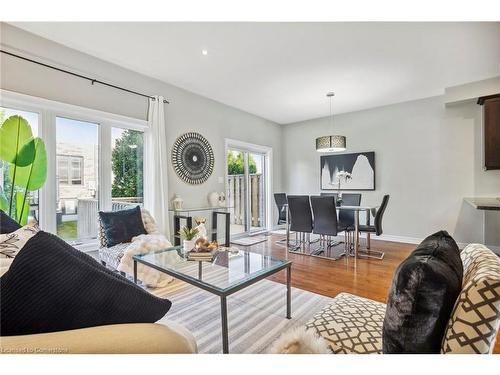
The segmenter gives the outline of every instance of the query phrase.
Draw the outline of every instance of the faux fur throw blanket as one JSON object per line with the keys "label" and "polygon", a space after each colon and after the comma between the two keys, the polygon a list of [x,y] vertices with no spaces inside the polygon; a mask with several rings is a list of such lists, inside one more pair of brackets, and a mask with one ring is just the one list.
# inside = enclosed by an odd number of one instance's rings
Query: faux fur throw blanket
{"label": "faux fur throw blanket", "polygon": [[[118,271],[124,272],[133,276],[133,256],[139,254],[143,254],[160,250],[172,247],[172,245],[163,234],[143,234],[133,238],[131,243],[127,248],[122,258],[118,267]],[[138,263],[137,266],[137,278],[143,282],[148,287],[155,288],[164,287],[174,279],[166,274],[156,270],[148,266]],[[159,258],[171,262],[182,261],[179,255],[174,251],[162,254],[158,254]]]}

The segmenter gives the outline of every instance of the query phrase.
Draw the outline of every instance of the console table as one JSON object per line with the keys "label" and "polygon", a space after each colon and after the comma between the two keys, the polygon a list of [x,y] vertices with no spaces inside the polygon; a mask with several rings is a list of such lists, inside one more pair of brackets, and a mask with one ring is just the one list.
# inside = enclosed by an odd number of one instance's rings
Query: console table
{"label": "console table", "polygon": [[187,208],[178,210],[172,209],[168,211],[173,212],[174,230],[174,245],[177,246],[181,244],[180,237],[178,233],[181,228],[181,223],[183,220],[188,228],[193,228],[193,217],[197,216],[201,213],[212,214],[212,222],[211,229],[207,228],[207,233],[212,241],[217,239],[219,232],[219,216],[223,216],[225,220],[224,234],[225,242],[224,246],[230,247],[230,209],[233,207],[197,207],[195,208]]}

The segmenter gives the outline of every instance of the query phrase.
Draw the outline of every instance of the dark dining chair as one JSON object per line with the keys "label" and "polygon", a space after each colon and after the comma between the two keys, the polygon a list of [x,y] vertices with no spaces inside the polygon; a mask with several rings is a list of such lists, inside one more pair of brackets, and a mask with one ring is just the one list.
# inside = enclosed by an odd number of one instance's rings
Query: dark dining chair
{"label": "dark dining chair", "polygon": [[[274,197],[275,201],[278,211],[278,215],[277,226],[281,225],[286,224],[286,211],[287,197],[286,193],[274,193]],[[283,245],[283,243],[286,243],[286,237],[280,239],[275,241],[275,243],[279,245]]]}
{"label": "dark dining chair", "polygon": [[335,198],[335,200],[336,202],[338,198],[338,194],[336,193],[328,193],[322,192],[321,191],[320,196],[331,196]]}
{"label": "dark dining chair", "polygon": [[310,245],[310,235],[313,229],[313,223],[311,207],[309,197],[308,195],[289,195],[287,198],[289,211],[290,231],[295,232],[295,248],[291,252],[297,252],[297,249],[303,248],[301,252],[305,252],[305,247]]}
{"label": "dark dining chair", "polygon": [[[330,237],[337,236],[339,232],[345,231],[346,227],[338,222],[336,208],[336,201],[334,196],[312,196],[310,197],[313,216],[313,233],[320,235],[320,245],[318,250],[311,254],[317,256],[322,253],[327,254],[329,249],[336,245],[332,245]],[[342,256],[347,254],[347,248],[345,244],[344,248],[344,252],[334,258],[326,256],[328,258],[337,260]]]}
{"label": "dark dining chair", "polygon": [[[346,241],[352,246],[353,241],[351,238],[354,231],[354,220],[355,212],[348,210],[339,210],[338,216],[340,224],[346,227],[346,232],[345,230],[346,237]],[[341,205],[348,206],[360,206],[362,197],[360,193],[342,193],[342,201]]]}
{"label": "dark dining chair", "polygon": [[277,225],[285,224],[286,222],[286,211],[285,206],[287,203],[287,197],[286,193],[274,193],[274,197],[277,208],[279,213]]}
{"label": "dark dining chair", "polygon": [[[371,234],[376,234],[374,235],[379,236],[383,233],[382,222],[384,213],[388,204],[389,199],[390,195],[384,195],[382,202],[380,206],[376,211],[374,215],[374,225],[359,225],[359,231],[367,234],[367,249],[370,249],[369,238],[368,236]],[[374,258],[379,259],[383,259],[385,253],[378,251],[368,250],[366,251],[361,251],[360,254],[362,256]]]}
{"label": "dark dining chair", "polygon": [[[339,210],[339,222],[346,226],[349,230],[354,230],[354,217],[355,213],[353,211],[345,210]],[[342,196],[342,205],[347,206],[360,206],[361,200],[361,194],[357,193],[343,193]]]}

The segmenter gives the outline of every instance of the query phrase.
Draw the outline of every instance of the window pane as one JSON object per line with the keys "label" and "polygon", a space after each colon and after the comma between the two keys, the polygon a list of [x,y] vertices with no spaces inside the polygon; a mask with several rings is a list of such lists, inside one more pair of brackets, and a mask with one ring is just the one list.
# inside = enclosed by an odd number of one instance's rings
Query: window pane
{"label": "window pane", "polygon": [[118,210],[143,204],[143,133],[138,131],[118,128],[112,128],[112,210]]}
{"label": "window pane", "polygon": [[57,155],[57,175],[59,179],[59,183],[63,184],[67,184],[68,182],[68,157],[66,156],[61,155]]}
{"label": "window pane", "polygon": [[99,164],[98,155],[98,124],[59,117],[56,117],[56,142],[58,166],[57,171],[57,234],[65,240],[79,242],[97,237],[97,214],[99,209],[98,194],[98,168]]}
{"label": "window pane", "polygon": [[[24,194],[26,190],[21,187],[12,184],[12,179],[9,174],[10,169],[13,173],[13,165],[7,161],[0,160],[0,195],[2,202],[2,207],[11,217],[15,218],[16,207],[15,196],[16,193]],[[15,115],[20,116],[27,120],[30,126],[34,137],[38,137],[38,114],[36,113],[18,110],[4,107],[0,107],[0,125],[8,118]],[[28,222],[35,220],[38,222],[39,215],[38,214],[38,191],[28,192],[28,197],[24,204],[29,204],[28,218]]]}
{"label": "window pane", "polygon": [[266,226],[265,219],[265,204],[266,200],[264,174],[264,163],[265,155],[254,153],[249,153],[248,159],[248,163],[250,183],[250,199],[251,221],[251,230],[261,230]]}
{"label": "window pane", "polygon": [[232,207],[230,210],[231,226],[230,231],[232,235],[246,232],[248,230],[246,220],[246,188],[247,190],[245,179],[245,157],[244,152],[236,150],[228,150],[227,156],[228,176],[228,180],[227,185],[228,189],[227,194],[227,199],[230,207]]}
{"label": "window pane", "polygon": [[83,173],[82,166],[83,168],[82,158],[80,157],[72,157],[71,160],[71,181],[73,185],[81,185],[82,183],[82,177]]}

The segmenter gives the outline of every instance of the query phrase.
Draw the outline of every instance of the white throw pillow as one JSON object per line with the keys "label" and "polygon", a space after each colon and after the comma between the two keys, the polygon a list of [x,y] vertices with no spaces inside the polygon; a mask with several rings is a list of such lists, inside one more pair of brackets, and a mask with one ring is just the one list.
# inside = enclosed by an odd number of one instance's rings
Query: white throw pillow
{"label": "white throw pillow", "polygon": [[141,209],[141,214],[142,220],[145,230],[147,234],[159,234],[158,228],[156,223],[154,219],[149,212],[149,211],[145,209]]}
{"label": "white throw pillow", "polygon": [[17,254],[25,245],[29,239],[39,232],[39,227],[35,225],[26,225],[13,232],[0,235],[0,258],[14,258]]}

